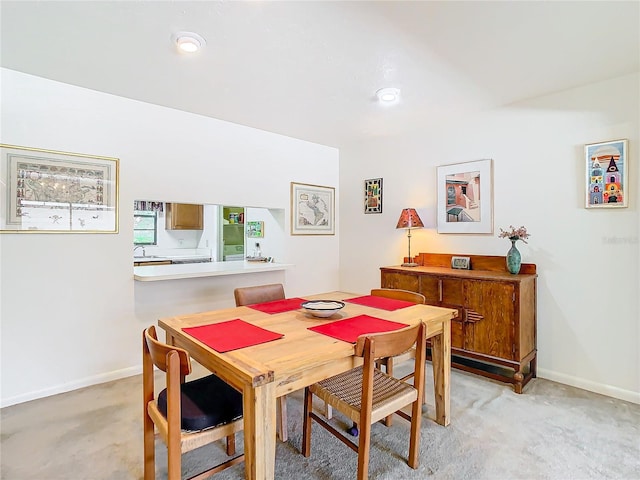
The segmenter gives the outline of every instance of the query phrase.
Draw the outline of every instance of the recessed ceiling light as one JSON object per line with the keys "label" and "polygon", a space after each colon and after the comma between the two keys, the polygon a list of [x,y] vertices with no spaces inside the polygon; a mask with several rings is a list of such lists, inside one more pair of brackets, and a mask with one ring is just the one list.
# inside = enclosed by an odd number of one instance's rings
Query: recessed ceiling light
{"label": "recessed ceiling light", "polygon": [[203,37],[195,33],[189,32],[179,32],[172,35],[172,39],[176,45],[179,51],[186,53],[195,53],[206,44],[206,42]]}
{"label": "recessed ceiling light", "polygon": [[400,89],[389,87],[380,89],[375,93],[379,101],[386,104],[392,103],[398,101],[400,93]]}

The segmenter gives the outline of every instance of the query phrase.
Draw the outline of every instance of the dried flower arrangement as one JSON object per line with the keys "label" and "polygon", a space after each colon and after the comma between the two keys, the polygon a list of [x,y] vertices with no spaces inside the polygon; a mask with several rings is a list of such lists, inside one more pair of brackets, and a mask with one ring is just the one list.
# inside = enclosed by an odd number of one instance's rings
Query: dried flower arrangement
{"label": "dried flower arrangement", "polygon": [[516,228],[510,224],[509,229],[511,230],[504,230],[500,227],[500,234],[497,236],[500,238],[508,238],[514,241],[521,240],[525,243],[529,243],[525,240],[531,236],[527,231],[526,227],[522,226],[518,228]]}

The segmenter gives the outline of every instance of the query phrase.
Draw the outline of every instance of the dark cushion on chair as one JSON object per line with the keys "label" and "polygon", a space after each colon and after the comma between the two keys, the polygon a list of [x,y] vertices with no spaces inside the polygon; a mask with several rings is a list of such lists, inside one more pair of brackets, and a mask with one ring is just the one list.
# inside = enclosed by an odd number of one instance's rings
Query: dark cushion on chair
{"label": "dark cushion on chair", "polygon": [[[243,412],[242,395],[215,375],[209,376],[181,384],[182,419],[181,426],[182,430],[197,431],[229,423],[241,417]],[[158,407],[161,413],[166,417],[167,413],[167,392],[165,388],[158,396]]]}

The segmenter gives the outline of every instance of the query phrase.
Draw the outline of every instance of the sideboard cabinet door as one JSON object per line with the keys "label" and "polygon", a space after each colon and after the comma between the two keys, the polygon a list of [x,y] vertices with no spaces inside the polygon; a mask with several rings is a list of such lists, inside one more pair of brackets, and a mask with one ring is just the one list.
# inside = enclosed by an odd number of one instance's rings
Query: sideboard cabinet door
{"label": "sideboard cabinet door", "polygon": [[514,284],[509,283],[486,281],[464,280],[465,310],[465,322],[467,337],[466,349],[493,357],[514,360],[515,350],[514,344],[515,330],[514,295]]}
{"label": "sideboard cabinet door", "polygon": [[461,279],[444,277],[441,281],[442,283],[442,292],[441,303],[444,305],[465,306],[464,285],[464,281]]}
{"label": "sideboard cabinet door", "polygon": [[423,283],[438,283],[440,291],[439,299],[431,299],[427,298],[427,303],[444,307],[457,309],[458,313],[456,317],[451,321],[451,344],[453,349],[462,349],[466,350],[470,349],[468,329],[465,320],[463,282],[461,279],[424,275],[421,279]]}
{"label": "sideboard cabinet door", "polygon": [[436,276],[431,276],[423,275],[419,277],[420,279],[420,288],[418,292],[424,295],[428,304],[437,305],[441,302],[442,283],[440,279]]}

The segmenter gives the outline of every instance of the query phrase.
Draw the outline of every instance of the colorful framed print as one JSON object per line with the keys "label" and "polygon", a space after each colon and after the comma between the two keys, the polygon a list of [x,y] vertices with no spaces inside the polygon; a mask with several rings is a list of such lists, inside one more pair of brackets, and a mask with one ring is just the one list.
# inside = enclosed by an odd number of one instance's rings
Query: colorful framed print
{"label": "colorful framed print", "polygon": [[371,179],[365,180],[365,184],[364,213],[367,214],[382,213],[382,186],[383,178],[377,178],[375,179]]}
{"label": "colorful framed print", "polygon": [[248,221],[246,226],[247,232],[247,237],[252,238],[259,238],[264,237],[264,221]]}
{"label": "colorful framed print", "polygon": [[304,184],[291,182],[291,235],[335,235],[335,189],[331,187]]}
{"label": "colorful framed print", "polygon": [[585,145],[586,181],[586,189],[585,208],[623,208],[628,206],[628,158],[627,154],[628,146],[628,141],[625,139]]}
{"label": "colorful framed print", "polygon": [[4,233],[118,233],[118,178],[119,160],[115,158],[0,144],[0,229]]}
{"label": "colorful framed print", "polygon": [[437,167],[437,225],[438,233],[488,234],[493,233],[493,171],[491,158],[470,162],[441,166]]}

